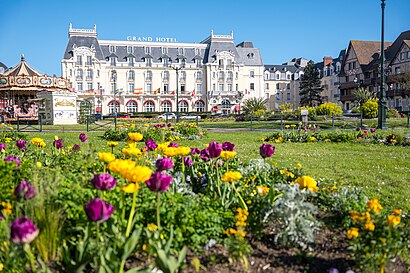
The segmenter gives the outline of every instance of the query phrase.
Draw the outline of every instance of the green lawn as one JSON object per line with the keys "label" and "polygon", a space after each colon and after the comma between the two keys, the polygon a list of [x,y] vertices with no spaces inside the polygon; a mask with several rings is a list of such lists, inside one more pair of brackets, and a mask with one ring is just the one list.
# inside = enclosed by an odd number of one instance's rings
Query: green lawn
{"label": "green lawn", "polygon": [[[389,207],[400,207],[410,211],[410,204],[408,200],[410,193],[410,147],[401,147],[370,144],[326,143],[279,143],[274,145],[276,149],[272,160],[282,167],[294,166],[298,163],[302,164],[306,174],[312,176],[317,179],[322,178],[331,178],[339,185],[347,186],[351,185],[363,187],[368,196],[380,198],[381,203]],[[209,132],[207,137],[196,141],[182,140],[180,144],[192,147],[204,148],[206,144],[212,141],[222,142],[229,141],[234,143],[239,158],[246,160],[259,157],[259,147],[262,143],[258,140],[266,136],[268,132],[254,131],[252,132]],[[64,139],[66,146],[78,143],[78,132],[43,132],[41,133],[29,133],[29,137],[40,137],[46,139],[49,145],[56,135]],[[101,138],[102,132],[90,132],[86,135],[98,150],[110,150],[105,145],[106,141]]]}

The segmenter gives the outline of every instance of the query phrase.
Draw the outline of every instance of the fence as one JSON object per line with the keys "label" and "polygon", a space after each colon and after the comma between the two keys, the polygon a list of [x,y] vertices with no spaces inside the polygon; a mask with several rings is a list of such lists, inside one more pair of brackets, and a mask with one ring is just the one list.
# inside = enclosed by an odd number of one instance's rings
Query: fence
{"label": "fence", "polygon": [[[111,126],[113,125],[116,130],[117,127],[117,117],[113,117],[113,120],[111,121],[105,120],[101,120],[98,124],[95,116],[96,115],[87,115],[86,118],[86,130],[87,132],[94,131],[100,131],[99,129],[107,126]],[[93,128],[91,127],[94,125],[95,125]]]}
{"label": "fence", "polygon": [[39,116],[26,117],[28,116],[17,116],[16,121],[17,132],[42,132],[43,128],[42,115],[37,115]]}

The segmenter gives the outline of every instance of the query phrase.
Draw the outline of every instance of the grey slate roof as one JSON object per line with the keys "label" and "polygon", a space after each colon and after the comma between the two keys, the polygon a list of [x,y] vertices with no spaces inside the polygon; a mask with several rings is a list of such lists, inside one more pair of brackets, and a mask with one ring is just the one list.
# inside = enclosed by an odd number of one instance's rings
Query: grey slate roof
{"label": "grey slate roof", "polygon": [[96,55],[95,55],[97,59],[101,60],[105,59],[105,58],[102,52],[99,44],[97,38],[93,37],[76,36],[72,36],[71,38],[70,36],[64,55],[64,59],[68,59],[72,58],[73,54],[72,53],[72,49],[74,44],[78,47],[91,47],[91,45],[94,45],[96,51]]}
{"label": "grey slate roof", "polygon": [[[271,71],[269,72],[273,73],[277,71],[284,72],[289,71],[292,73],[294,73],[298,71],[298,67],[297,67],[293,65],[264,65],[265,69],[265,71]],[[286,71],[285,70],[286,68]]]}
{"label": "grey slate roof", "polygon": [[243,63],[244,65],[251,66],[259,66],[263,65],[263,64],[260,52],[258,48],[246,48],[238,47],[237,50],[238,54],[240,58],[240,63]]}
{"label": "grey slate roof", "polygon": [[5,73],[8,69],[8,67],[4,64],[1,62],[0,63],[0,67],[3,68],[3,73]]}

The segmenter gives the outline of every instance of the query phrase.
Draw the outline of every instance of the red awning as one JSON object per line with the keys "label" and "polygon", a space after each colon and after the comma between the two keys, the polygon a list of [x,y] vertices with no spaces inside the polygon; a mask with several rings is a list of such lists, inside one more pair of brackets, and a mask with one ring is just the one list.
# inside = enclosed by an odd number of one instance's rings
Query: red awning
{"label": "red awning", "polygon": [[236,105],[238,106],[235,106],[234,111],[240,111],[240,105]]}
{"label": "red awning", "polygon": [[96,107],[96,112],[102,112],[102,107]]}
{"label": "red awning", "polygon": [[212,109],[213,112],[217,112],[218,110],[218,106],[213,106]]}

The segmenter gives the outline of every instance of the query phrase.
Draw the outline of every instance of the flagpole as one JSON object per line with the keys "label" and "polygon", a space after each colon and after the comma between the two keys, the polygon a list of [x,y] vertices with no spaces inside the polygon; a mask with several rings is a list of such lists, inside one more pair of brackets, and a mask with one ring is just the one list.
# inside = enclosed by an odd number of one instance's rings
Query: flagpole
{"label": "flagpole", "polygon": [[117,74],[115,70],[113,71],[112,72],[112,78],[114,85],[113,92],[114,90],[114,119],[115,131],[117,128],[117,111],[116,94],[116,80]]}

